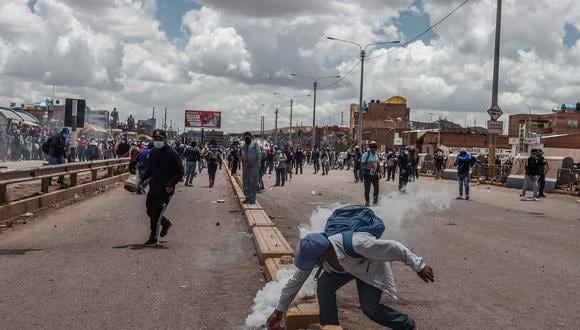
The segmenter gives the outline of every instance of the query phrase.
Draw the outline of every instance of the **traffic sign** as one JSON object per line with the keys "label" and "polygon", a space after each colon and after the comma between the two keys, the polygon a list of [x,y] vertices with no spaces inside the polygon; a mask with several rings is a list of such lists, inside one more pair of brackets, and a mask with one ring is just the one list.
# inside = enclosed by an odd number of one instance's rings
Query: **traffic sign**
{"label": "traffic sign", "polygon": [[494,105],[487,111],[493,121],[497,121],[497,119],[499,119],[503,113],[499,106],[497,104],[495,105]]}
{"label": "traffic sign", "polygon": [[502,134],[503,130],[503,122],[501,121],[488,120],[487,125],[488,130],[488,134]]}

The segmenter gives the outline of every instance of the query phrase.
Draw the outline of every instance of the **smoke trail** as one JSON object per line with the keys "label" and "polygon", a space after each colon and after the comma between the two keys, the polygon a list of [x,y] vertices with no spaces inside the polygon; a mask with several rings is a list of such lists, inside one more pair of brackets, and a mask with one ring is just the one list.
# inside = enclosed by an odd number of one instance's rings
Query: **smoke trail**
{"label": "smoke trail", "polygon": [[[263,289],[259,290],[254,299],[254,304],[252,307],[252,312],[247,318],[245,324],[248,329],[265,329],[267,319],[275,309],[282,290],[289,280],[293,275],[295,271],[287,268],[283,268],[278,271],[276,276],[277,280],[269,282],[265,285]],[[313,278],[316,271],[315,269],[298,294],[295,300],[299,300],[306,297],[312,297],[316,295],[316,285]]]}
{"label": "smoke trail", "polygon": [[[391,234],[401,234],[401,225],[406,221],[410,221],[419,215],[436,212],[441,212],[449,208],[454,194],[449,190],[431,190],[413,185],[407,187],[407,193],[402,194],[396,191],[382,194],[379,199],[378,205],[372,207],[373,211],[385,222],[386,229],[385,233]],[[328,218],[335,209],[345,206],[341,204],[335,204],[325,207],[319,207],[313,211],[308,223],[299,226],[300,237],[303,238],[306,234],[314,232],[323,232]]]}

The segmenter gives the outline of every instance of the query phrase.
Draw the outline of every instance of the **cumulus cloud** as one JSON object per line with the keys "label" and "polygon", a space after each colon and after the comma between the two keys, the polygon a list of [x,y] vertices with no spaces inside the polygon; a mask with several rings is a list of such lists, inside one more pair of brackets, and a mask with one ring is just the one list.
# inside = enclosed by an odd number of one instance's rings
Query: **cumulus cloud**
{"label": "cumulus cloud", "polygon": [[[0,103],[42,101],[48,94],[50,84],[56,84],[57,95],[83,97],[95,108],[120,108],[122,117],[132,113],[140,119],[149,116],[153,107],[169,109],[168,118],[183,126],[183,108],[223,110],[226,131],[238,131],[259,127],[259,116],[266,115],[266,128],[273,127],[273,112],[277,106],[280,110],[279,126],[288,125],[289,115],[286,100],[272,95],[273,91],[296,95],[309,93],[312,81],[290,77],[291,72],[317,77],[340,74],[345,77],[336,84],[331,80],[321,81],[317,105],[318,123],[339,124],[341,111],[348,115],[349,103],[357,103],[360,71],[357,46],[326,40],[327,35],[363,43],[412,37],[399,28],[407,23],[400,18],[403,12],[428,16],[432,22],[442,17],[462,1],[458,0],[424,0],[420,7],[412,0],[383,1],[321,0],[272,1],[268,0],[203,0],[201,9],[181,14],[183,37],[174,41],[167,38],[157,17],[158,0],[113,0],[91,1],[63,0],[38,0],[31,9],[28,0],[0,0]],[[436,38],[428,42],[417,41],[393,52],[392,48],[370,48],[365,66],[365,99],[385,99],[398,93],[408,98],[415,119],[424,119],[430,113],[439,113],[453,119],[484,122],[491,99],[491,83],[496,0],[481,0],[470,2],[436,29]],[[580,91],[580,40],[570,47],[563,46],[565,23],[580,29],[580,10],[576,0],[505,0],[504,5],[500,83],[500,104],[505,112],[546,111],[558,103],[576,102]],[[312,99],[298,100],[294,110],[294,122],[311,123]]]}

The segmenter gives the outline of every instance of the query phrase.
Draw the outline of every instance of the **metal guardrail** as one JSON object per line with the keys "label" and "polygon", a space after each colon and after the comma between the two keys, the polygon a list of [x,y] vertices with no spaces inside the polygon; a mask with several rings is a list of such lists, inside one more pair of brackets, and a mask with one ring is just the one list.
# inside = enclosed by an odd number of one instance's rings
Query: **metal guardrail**
{"label": "metal guardrail", "polygon": [[59,165],[52,165],[35,168],[9,171],[0,173],[0,204],[5,204],[8,200],[7,191],[9,185],[22,183],[37,180],[41,180],[41,193],[48,193],[51,179],[54,177],[69,175],[70,181],[69,187],[77,186],[78,173],[91,172],[91,181],[97,181],[99,170],[107,169],[107,177],[126,172],[131,158],[121,158],[119,159],[105,160],[90,162],[74,163],[70,163]]}

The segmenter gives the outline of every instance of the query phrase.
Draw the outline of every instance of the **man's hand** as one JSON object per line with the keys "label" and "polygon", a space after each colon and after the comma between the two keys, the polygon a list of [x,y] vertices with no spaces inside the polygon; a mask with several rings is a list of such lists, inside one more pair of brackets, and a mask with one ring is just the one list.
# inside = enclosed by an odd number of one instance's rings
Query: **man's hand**
{"label": "man's hand", "polygon": [[421,279],[427,283],[432,282],[434,282],[434,278],[433,269],[428,265],[427,265],[419,272],[417,272],[417,274]]}
{"label": "man's hand", "polygon": [[174,187],[172,186],[167,186],[165,189],[165,191],[169,194],[173,193],[174,189]]}
{"label": "man's hand", "polygon": [[283,314],[282,312],[275,310],[268,319],[267,322],[267,329],[274,329],[274,326],[277,322],[278,326],[276,329],[280,329],[279,324],[280,321],[282,320]]}

